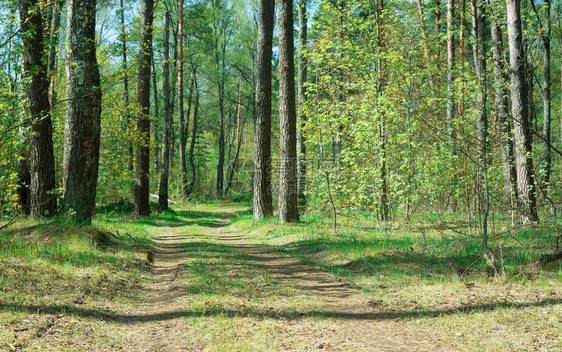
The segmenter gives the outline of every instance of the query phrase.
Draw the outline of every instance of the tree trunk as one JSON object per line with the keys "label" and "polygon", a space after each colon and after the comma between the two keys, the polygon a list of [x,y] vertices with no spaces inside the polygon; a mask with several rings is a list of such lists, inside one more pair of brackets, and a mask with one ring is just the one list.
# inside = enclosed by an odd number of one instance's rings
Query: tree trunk
{"label": "tree trunk", "polygon": [[139,63],[137,89],[137,102],[142,109],[137,116],[137,130],[140,135],[137,144],[136,172],[135,193],[135,214],[141,216],[150,216],[149,191],[150,153],[150,98],[152,46],[153,22],[153,0],[142,0],[141,6],[142,20],[141,42],[138,56]]}
{"label": "tree trunk", "polygon": [[182,196],[187,198],[187,176],[186,157],[185,153],[186,149],[185,123],[184,100],[184,81],[183,77],[184,65],[183,44],[184,36],[183,10],[184,0],[178,0],[178,48],[177,75],[178,89],[177,93],[178,99],[178,104],[179,142],[180,170],[180,187]]}
{"label": "tree trunk", "polygon": [[225,152],[225,127],[224,104],[224,81],[218,83],[219,113],[220,119],[219,123],[218,158],[217,170],[216,193],[218,198],[222,197],[223,195],[224,170]]}
{"label": "tree trunk", "polygon": [[96,56],[95,26],[96,0],[67,0],[67,10],[66,95],[67,100],[64,145],[63,180],[63,204],[62,209],[77,220],[86,224],[90,223],[95,211],[95,203],[99,163],[101,101],[100,76]]}
{"label": "tree trunk", "polygon": [[32,218],[51,217],[55,215],[56,207],[56,197],[52,192],[55,188],[55,172],[51,117],[50,113],[48,67],[43,38],[43,21],[40,8],[40,2],[36,0],[20,0],[19,5],[22,35],[23,53],[23,77],[26,102],[26,116],[30,121],[31,126],[30,135],[30,214]]}
{"label": "tree trunk", "polygon": [[160,170],[159,146],[160,148],[159,133],[159,113],[158,96],[157,81],[156,68],[154,58],[154,54],[152,57],[152,76],[153,92],[154,118],[153,125],[154,145],[155,143],[154,150],[154,170]]}
{"label": "tree trunk", "polygon": [[453,153],[456,153],[456,141],[454,129],[453,127],[455,115],[455,87],[454,83],[455,79],[454,73],[455,67],[455,55],[454,16],[455,0],[448,0],[447,5],[447,126],[450,146],[453,150]]}
{"label": "tree trunk", "polygon": [[488,148],[488,122],[486,106],[487,85],[486,62],[486,50],[485,45],[486,41],[485,18],[485,5],[482,0],[472,0],[473,18],[473,39],[474,37],[473,52],[475,65],[478,78],[478,100],[477,137],[479,153],[478,154],[478,177],[480,214],[482,219],[482,246],[483,252],[486,256],[488,252],[488,219],[490,204],[488,182],[488,162],[487,158]]}
{"label": "tree trunk", "polygon": [[305,56],[305,51],[307,47],[307,0],[299,0],[298,8],[299,28],[299,47],[297,55],[298,61],[298,101],[297,112],[299,124],[297,139],[297,149],[298,153],[297,166],[298,177],[297,181],[298,195],[298,203],[301,213],[306,205],[306,199],[305,195],[306,187],[306,142],[304,134],[304,130],[307,118],[303,111],[303,107],[306,97],[305,84],[307,81],[307,59]]}
{"label": "tree trunk", "polygon": [[258,31],[256,73],[256,105],[254,147],[254,183],[253,216],[255,220],[273,215],[271,175],[271,102],[272,89],[271,87],[272,75],[272,50],[275,4],[275,0],[258,0]]}
{"label": "tree trunk", "polygon": [[517,193],[517,176],[516,172],[512,139],[512,124],[508,109],[508,98],[506,69],[504,63],[505,58],[503,48],[503,39],[501,30],[498,23],[498,19],[492,16],[491,29],[494,70],[494,77],[495,101],[497,120],[499,127],[500,139],[500,143],[506,198],[509,202],[512,209],[516,207]]}
{"label": "tree trunk", "polygon": [[193,73],[193,88],[195,96],[193,119],[192,134],[190,143],[189,156],[189,160],[191,175],[191,180],[189,184],[188,191],[188,197],[190,197],[193,193],[196,181],[196,171],[194,157],[194,153],[197,135],[198,122],[199,104],[199,94],[196,68],[194,68]]}
{"label": "tree trunk", "polygon": [[[122,115],[124,115],[124,123],[126,127],[126,133],[130,134],[130,126],[131,116],[129,112],[129,97],[128,74],[127,55],[126,32],[125,28],[124,5],[123,0],[120,0],[121,31],[122,51],[122,58],[123,80],[123,88],[122,97],[125,108],[125,110]],[[131,172],[134,168],[134,151],[132,139],[129,135],[128,148],[128,167]]]}
{"label": "tree trunk", "polygon": [[169,175],[170,143],[171,122],[170,99],[170,71],[169,46],[170,11],[166,11],[164,15],[163,44],[163,63],[162,82],[163,104],[163,123],[162,146],[162,155],[160,167],[159,203],[159,209],[162,210],[168,209],[169,183]]}
{"label": "tree trunk", "polygon": [[280,137],[280,171],[279,194],[279,202],[278,207],[280,223],[286,223],[298,221],[297,197],[298,193],[297,187],[296,136],[296,116],[294,70],[293,18],[293,0],[280,0],[278,12],[279,24],[279,103]]}
{"label": "tree trunk", "polygon": [[551,15],[550,17],[551,4],[551,0],[545,0],[545,11],[544,22],[541,35],[543,46],[543,85],[542,89],[543,103],[543,131],[544,145],[543,149],[544,157],[544,168],[543,191],[546,197],[551,177],[552,160],[551,143],[551,57]]}
{"label": "tree trunk", "polygon": [[538,221],[538,217],[535,192],[535,179],[533,173],[532,150],[530,135],[530,129],[528,116],[527,85],[525,77],[525,54],[523,46],[520,5],[520,0],[506,0],[507,8],[507,22],[509,45],[510,61],[511,83],[511,95],[512,113],[514,121],[514,136],[517,176],[518,194],[519,200],[518,205],[520,213],[520,218],[523,223]]}

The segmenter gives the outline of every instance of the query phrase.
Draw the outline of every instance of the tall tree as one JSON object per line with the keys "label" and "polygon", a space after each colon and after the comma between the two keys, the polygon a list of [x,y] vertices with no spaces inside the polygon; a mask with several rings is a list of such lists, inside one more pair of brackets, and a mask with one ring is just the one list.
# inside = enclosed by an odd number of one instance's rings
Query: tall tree
{"label": "tall tree", "polygon": [[62,8],[64,4],[64,0],[57,0],[54,5],[53,10],[53,23],[50,34],[50,38],[48,48],[48,75],[50,83],[49,92],[51,106],[55,105],[57,100],[56,93],[56,86],[55,82],[56,72],[56,61],[58,42],[59,42],[58,37],[60,28]]}
{"label": "tall tree", "polygon": [[[126,32],[125,17],[125,10],[123,0],[120,0],[120,8],[121,30],[122,61],[123,79],[123,88],[122,97],[125,108],[123,113],[124,121],[124,125],[126,126],[126,130],[128,133],[131,117],[129,111],[129,94],[128,75],[127,52]],[[128,148],[128,166],[130,171],[134,170],[134,149],[132,140],[129,140],[127,150]]]}
{"label": "tall tree", "polygon": [[509,47],[511,82],[511,96],[512,114],[514,122],[514,136],[518,192],[518,206],[520,213],[520,219],[522,223],[526,223],[538,221],[538,215],[536,201],[536,197],[535,178],[533,172],[532,149],[530,133],[527,83],[525,75],[525,52],[523,44],[523,38],[521,20],[520,0],[506,0],[507,10],[507,23]]}
{"label": "tall tree", "polygon": [[512,209],[515,208],[517,201],[517,177],[515,165],[512,136],[512,129],[513,125],[509,114],[508,103],[509,98],[507,88],[508,79],[505,64],[505,56],[503,46],[503,39],[498,12],[492,12],[491,31],[493,63],[496,118],[499,128],[500,145],[506,198],[509,202]]}
{"label": "tall tree", "polygon": [[272,74],[272,50],[275,4],[275,0],[258,0],[258,28],[256,78],[256,106],[254,138],[254,187],[253,210],[253,218],[257,220],[269,216],[273,215],[271,180],[271,100],[272,90],[271,86]]}
{"label": "tall tree", "polygon": [[299,206],[302,208],[306,205],[305,189],[306,185],[306,146],[304,132],[304,128],[306,121],[306,116],[303,112],[303,106],[305,99],[305,84],[307,80],[307,60],[305,54],[307,43],[307,0],[299,0],[298,7],[299,31],[298,54],[297,52],[298,66],[298,100],[297,113],[300,124],[298,129],[297,142],[298,157],[297,164],[298,179],[297,181]]}
{"label": "tall tree", "polygon": [[454,83],[455,79],[454,73],[455,69],[455,16],[454,12],[455,8],[455,0],[448,0],[447,3],[447,125],[450,145],[453,149],[453,152],[456,153],[456,140],[453,125],[455,114],[455,87]]}
{"label": "tall tree", "polygon": [[169,181],[170,153],[171,112],[170,109],[170,70],[169,45],[170,11],[166,11],[164,15],[163,44],[163,64],[162,81],[163,103],[163,123],[162,146],[162,155],[160,167],[159,203],[159,209],[164,210],[168,208]]}
{"label": "tall tree", "polygon": [[198,130],[199,99],[199,90],[197,76],[197,67],[193,65],[193,70],[192,74],[193,80],[193,87],[195,98],[193,114],[192,136],[191,137],[189,152],[189,162],[190,166],[191,178],[188,188],[188,196],[192,195],[195,187],[196,179],[196,170],[194,157],[195,147]]}
{"label": "tall tree", "polygon": [[96,14],[96,0],[67,0],[67,29],[66,74],[66,116],[64,142],[63,181],[63,197],[62,210],[74,215],[75,219],[84,223],[89,223],[94,214],[99,163],[101,100],[102,96],[99,69],[96,56],[95,24]]}
{"label": "tall tree", "polygon": [[181,193],[183,197],[188,197],[187,190],[188,185],[186,157],[186,130],[184,104],[184,22],[184,14],[183,10],[184,4],[184,0],[178,0],[178,32],[177,51],[178,55],[177,64],[177,78],[178,88],[177,92],[178,102],[178,130],[180,165],[180,173]]}
{"label": "tall tree", "polygon": [[280,159],[279,200],[278,207],[280,223],[296,222],[299,218],[297,206],[297,196],[298,192],[297,188],[296,153],[296,117],[295,94],[294,65],[293,20],[293,0],[280,0],[278,12],[279,24],[279,103],[280,137]]}
{"label": "tall tree", "polygon": [[159,112],[158,95],[157,78],[157,74],[155,62],[154,55],[152,55],[152,77],[153,95],[154,117],[153,123],[154,145],[155,143],[154,150],[154,170],[159,170],[160,168],[159,147],[160,143],[159,138]]}
{"label": "tall tree", "polygon": [[43,23],[40,1],[34,0],[20,0],[19,4],[23,49],[23,78],[26,82],[24,87],[26,99],[26,116],[30,121],[31,128],[30,133],[30,213],[33,218],[54,216],[56,209],[56,198],[52,192],[55,188],[55,171],[52,132],[52,125],[50,113],[48,67],[43,38]]}
{"label": "tall tree", "polygon": [[137,130],[140,135],[137,144],[135,192],[134,207],[135,205],[135,214],[141,216],[150,216],[149,193],[150,149],[150,103],[151,69],[152,45],[153,21],[153,0],[142,0],[141,6],[142,18],[142,23],[141,40],[138,57],[139,63],[138,71],[137,94],[137,101],[142,110],[137,114]]}

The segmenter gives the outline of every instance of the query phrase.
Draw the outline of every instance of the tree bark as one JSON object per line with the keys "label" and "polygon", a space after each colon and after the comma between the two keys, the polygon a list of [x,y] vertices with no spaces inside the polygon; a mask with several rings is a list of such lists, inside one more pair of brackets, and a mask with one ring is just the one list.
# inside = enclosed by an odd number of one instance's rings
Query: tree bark
{"label": "tree bark", "polygon": [[256,220],[273,215],[271,177],[271,100],[272,90],[271,86],[272,76],[272,49],[275,5],[275,0],[258,0],[258,32],[256,74],[256,103],[254,147],[254,187],[253,210],[253,218]]}
{"label": "tree bark", "polygon": [[196,170],[194,156],[197,134],[198,123],[199,103],[199,93],[196,67],[193,70],[193,86],[195,97],[193,117],[192,135],[191,137],[189,153],[189,162],[190,166],[191,178],[188,188],[188,197],[190,197],[193,193],[196,181]]}
{"label": "tree bark", "polygon": [[142,110],[137,114],[137,131],[140,135],[137,144],[136,172],[135,191],[135,214],[141,216],[150,216],[149,191],[150,153],[150,99],[152,46],[153,24],[153,0],[142,0],[141,6],[142,20],[141,42],[138,56],[139,60],[137,91],[137,101]]}
{"label": "tree bark", "polygon": [[179,130],[178,130],[180,165],[180,188],[183,197],[187,197],[187,174],[186,157],[185,153],[186,149],[185,123],[184,100],[184,81],[183,77],[184,67],[183,43],[184,37],[184,23],[183,12],[184,0],[178,0],[178,48],[177,75],[178,89],[177,93],[178,99],[178,116]]}
{"label": "tree bark", "polygon": [[55,171],[49,96],[49,85],[47,61],[43,39],[43,22],[39,0],[19,0],[19,6],[22,35],[23,53],[23,80],[27,81],[24,87],[26,101],[25,108],[26,116],[31,122],[30,139],[30,213],[32,218],[51,217],[55,215],[56,207],[56,197],[52,192],[55,188]]}
{"label": "tree bark", "polygon": [[505,58],[503,48],[503,39],[501,30],[498,23],[498,19],[492,16],[491,29],[492,45],[492,49],[494,68],[494,79],[495,101],[497,120],[500,136],[500,146],[502,161],[504,180],[504,186],[506,198],[509,202],[512,209],[515,208],[517,201],[517,180],[512,139],[512,124],[508,109],[508,97],[507,86],[508,78],[506,75],[506,68],[504,64]]}
{"label": "tree bark", "polygon": [[62,209],[78,221],[86,224],[90,223],[95,211],[95,203],[99,163],[101,100],[100,77],[96,54],[95,28],[96,0],[67,0],[67,10],[66,95],[67,100],[64,145],[63,178],[63,204]]}
{"label": "tree bark", "polygon": [[159,115],[158,92],[157,81],[156,68],[154,59],[154,55],[152,55],[152,76],[153,94],[154,116],[153,126],[154,144],[155,142],[154,151],[154,170],[160,170],[159,146],[160,148],[159,133]]}
{"label": "tree bark", "polygon": [[299,0],[298,7],[299,31],[299,46],[297,55],[298,63],[298,101],[297,112],[299,124],[297,139],[297,149],[298,153],[297,166],[298,177],[297,181],[299,210],[302,212],[306,205],[306,198],[305,194],[306,188],[306,139],[304,134],[304,130],[307,118],[303,111],[303,107],[306,97],[306,91],[305,84],[307,81],[307,59],[305,55],[305,51],[307,47],[307,0]]}
{"label": "tree bark", "polygon": [[295,94],[294,67],[293,22],[293,0],[280,0],[279,5],[278,13],[279,23],[279,109],[280,131],[280,167],[279,200],[278,204],[279,218],[279,223],[286,223],[298,221],[297,196],[298,192],[297,188],[296,135],[296,117]]}
{"label": "tree bark", "polygon": [[551,0],[545,0],[545,11],[544,22],[542,26],[541,36],[543,45],[543,85],[542,89],[543,105],[543,132],[544,144],[543,148],[544,166],[543,193],[547,196],[551,177],[552,162],[551,141],[551,13]]}
{"label": "tree bark", "polygon": [[170,99],[170,71],[169,46],[170,11],[166,11],[164,15],[163,44],[163,63],[162,82],[163,104],[163,123],[162,146],[162,156],[160,166],[159,204],[159,209],[164,210],[168,209],[169,186],[169,176],[170,142],[171,122]]}
{"label": "tree bark", "polygon": [[526,223],[538,221],[536,198],[535,178],[533,172],[532,149],[530,134],[527,85],[525,77],[525,54],[523,46],[520,5],[520,0],[506,0],[507,10],[507,22],[509,45],[510,61],[511,83],[511,95],[512,113],[514,121],[514,135],[518,192],[518,204],[521,222]]}

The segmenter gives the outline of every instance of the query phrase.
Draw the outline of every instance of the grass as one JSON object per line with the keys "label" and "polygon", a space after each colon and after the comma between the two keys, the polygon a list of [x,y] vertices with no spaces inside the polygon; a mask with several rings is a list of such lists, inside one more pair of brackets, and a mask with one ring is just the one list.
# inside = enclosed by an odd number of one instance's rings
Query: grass
{"label": "grass", "polygon": [[[558,235],[554,229],[546,227],[529,229],[497,237],[491,242],[500,272],[498,276],[491,277],[489,268],[482,258],[479,238],[461,238],[440,226],[430,223],[395,224],[392,230],[381,229],[373,219],[342,218],[338,233],[332,233],[329,216],[309,216],[299,224],[280,226],[272,219],[255,223],[250,216],[238,218],[235,228],[246,229],[249,237],[278,251],[291,255],[345,280],[368,295],[374,308],[381,313],[405,322],[414,328],[440,336],[460,350],[477,351],[562,350],[562,263],[557,263],[542,271],[535,264],[541,254],[551,251]],[[458,231],[468,231],[459,219],[452,219],[449,226],[455,226]]]}

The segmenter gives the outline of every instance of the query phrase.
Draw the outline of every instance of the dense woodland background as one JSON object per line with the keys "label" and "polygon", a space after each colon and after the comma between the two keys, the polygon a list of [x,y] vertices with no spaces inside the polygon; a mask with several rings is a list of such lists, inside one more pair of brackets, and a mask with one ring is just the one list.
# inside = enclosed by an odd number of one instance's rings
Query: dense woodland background
{"label": "dense woodland background", "polygon": [[241,201],[254,200],[254,218],[271,215],[278,198],[280,222],[291,222],[307,211],[331,212],[335,231],[338,217],[369,214],[383,225],[431,213],[438,223],[455,216],[468,225],[463,235],[481,240],[484,254],[488,251],[488,237],[538,221],[553,224],[561,209],[562,96],[561,91],[561,2],[526,0],[489,1],[475,0],[387,1],[350,0],[284,1],[164,1],[4,0],[0,15],[1,36],[0,49],[0,197],[2,218],[24,213],[35,217],[68,216],[88,224],[98,206],[114,203],[133,204],[137,215],[150,214],[149,194],[158,195],[160,209],[167,208],[167,199],[201,201],[217,197]]}

